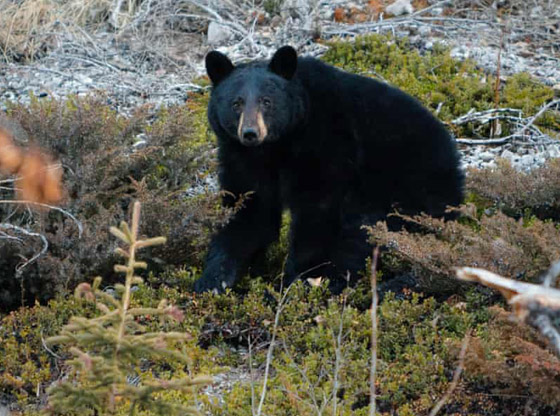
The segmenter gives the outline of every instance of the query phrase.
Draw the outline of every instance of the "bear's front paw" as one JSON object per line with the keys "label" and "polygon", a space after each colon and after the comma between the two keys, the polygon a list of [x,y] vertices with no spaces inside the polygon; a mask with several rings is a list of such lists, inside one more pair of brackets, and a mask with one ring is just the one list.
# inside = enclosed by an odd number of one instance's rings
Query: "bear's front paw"
{"label": "bear's front paw", "polygon": [[215,294],[223,293],[228,287],[232,287],[235,281],[235,275],[231,273],[226,273],[222,270],[217,271],[213,271],[212,268],[206,268],[204,272],[200,279],[196,281],[194,285],[194,289],[196,293],[211,292]]}
{"label": "bear's front paw", "polygon": [[215,294],[223,293],[227,286],[221,288],[219,282],[215,279],[205,278],[204,276],[197,280],[194,285],[194,289],[196,293],[211,292]]}

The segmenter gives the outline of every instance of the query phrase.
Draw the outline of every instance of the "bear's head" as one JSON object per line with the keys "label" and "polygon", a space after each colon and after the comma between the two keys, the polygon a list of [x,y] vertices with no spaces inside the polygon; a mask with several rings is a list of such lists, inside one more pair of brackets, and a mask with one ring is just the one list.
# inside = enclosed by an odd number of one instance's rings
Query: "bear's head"
{"label": "bear's head", "polygon": [[228,57],[217,51],[209,52],[206,57],[206,69],[213,86],[212,95],[209,107],[209,120],[214,130],[220,136],[226,135],[249,147],[258,146],[264,143],[277,141],[295,125],[301,116],[302,110],[301,99],[298,84],[294,81],[298,60],[296,51],[291,46],[285,46],[277,50],[270,62],[256,62],[235,67]]}

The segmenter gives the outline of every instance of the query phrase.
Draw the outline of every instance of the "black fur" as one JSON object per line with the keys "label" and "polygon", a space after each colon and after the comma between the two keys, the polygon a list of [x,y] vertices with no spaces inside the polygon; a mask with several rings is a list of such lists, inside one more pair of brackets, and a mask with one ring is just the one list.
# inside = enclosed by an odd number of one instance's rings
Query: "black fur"
{"label": "black fur", "polygon": [[[383,220],[396,208],[403,213],[426,213],[442,217],[447,205],[457,205],[462,201],[464,176],[459,167],[459,158],[454,141],[441,123],[415,99],[396,88],[373,79],[347,73],[312,58],[298,58],[291,47],[282,47],[269,62],[258,62],[234,67],[224,55],[212,51],[207,58],[207,70],[214,84],[208,111],[209,121],[218,138],[219,150],[219,179],[221,187],[235,195],[253,192],[243,208],[212,240],[205,270],[195,286],[196,291],[217,290],[232,286],[247,269],[254,257],[278,238],[282,209],[287,208],[291,213],[290,250],[285,270],[289,282],[299,276],[328,276],[334,290],[340,290],[346,283],[341,277],[348,271],[353,276],[364,270],[365,260],[371,249],[361,226]],[[262,113],[268,132],[262,143],[241,144],[239,121],[242,112],[248,119]],[[234,204],[234,197],[224,197],[224,205]]]}

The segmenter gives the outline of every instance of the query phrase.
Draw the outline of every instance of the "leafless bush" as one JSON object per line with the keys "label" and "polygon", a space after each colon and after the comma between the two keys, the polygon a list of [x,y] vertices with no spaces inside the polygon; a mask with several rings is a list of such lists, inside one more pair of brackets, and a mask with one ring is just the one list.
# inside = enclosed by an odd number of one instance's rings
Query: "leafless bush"
{"label": "leafless bush", "polygon": [[459,264],[486,268],[495,272],[531,281],[536,280],[552,261],[560,257],[560,237],[554,224],[535,219],[530,221],[513,219],[500,212],[478,216],[474,205],[461,208],[461,217],[456,221],[446,221],[425,216],[403,217],[409,224],[413,224],[416,232],[403,231],[395,232],[389,231],[385,223],[379,223],[370,229],[371,241],[387,248],[383,256],[385,270],[397,273],[412,273],[419,278],[421,289],[429,294],[450,295],[458,290],[458,283],[453,279],[455,266]]}
{"label": "leafless bush", "polygon": [[534,215],[541,219],[560,219],[560,160],[552,159],[544,166],[533,169],[529,172],[521,172],[513,168],[510,163],[505,160],[499,160],[497,169],[493,170],[470,170],[467,176],[467,183],[468,189],[510,215],[518,217],[525,214]]}

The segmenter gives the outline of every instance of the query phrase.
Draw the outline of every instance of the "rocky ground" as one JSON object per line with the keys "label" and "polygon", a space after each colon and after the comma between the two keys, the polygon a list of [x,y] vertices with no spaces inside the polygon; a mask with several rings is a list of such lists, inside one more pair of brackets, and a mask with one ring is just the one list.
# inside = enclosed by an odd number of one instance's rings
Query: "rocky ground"
{"label": "rocky ground", "polygon": [[[427,53],[439,42],[449,46],[453,57],[474,59],[481,67],[505,79],[510,74],[526,71],[546,84],[560,88],[560,53],[554,40],[560,35],[560,1],[517,2],[513,1],[412,1],[400,0],[396,2],[362,1],[349,2],[338,0],[312,1],[289,0],[266,2],[257,7],[254,2],[189,1],[179,13],[176,8],[173,22],[165,14],[174,1],[159,3],[159,9],[151,2],[142,2],[132,17],[123,13],[111,16],[113,27],[108,25],[92,32],[70,29],[68,24],[59,24],[57,32],[49,37],[47,50],[30,61],[13,60],[0,68],[0,101],[29,101],[31,94],[37,97],[63,97],[68,95],[103,94],[117,111],[127,113],[139,105],[150,104],[155,106],[184,103],[191,92],[202,88],[193,80],[204,74],[203,58],[208,49],[219,48],[237,61],[256,57],[267,58],[280,45],[287,43],[297,46],[300,53],[317,56],[327,50],[322,41],[337,37],[352,37],[365,33],[390,31],[399,36],[408,36],[413,46]],[[478,144],[461,145],[465,166],[494,167],[496,157],[504,157],[523,170],[542,165],[546,159],[560,156],[560,146],[548,137],[541,136],[547,140],[524,140],[523,136],[498,146],[486,146]]]}

